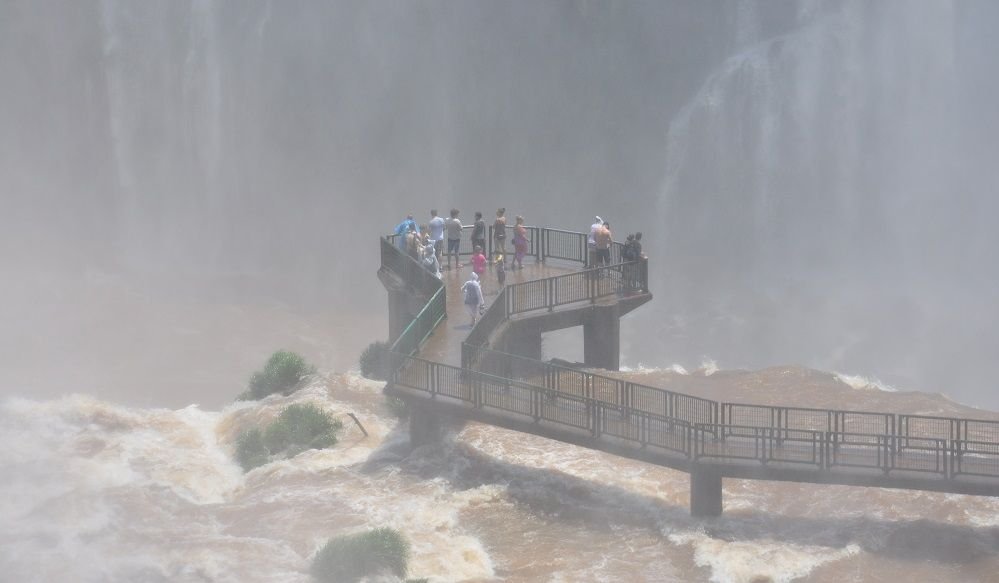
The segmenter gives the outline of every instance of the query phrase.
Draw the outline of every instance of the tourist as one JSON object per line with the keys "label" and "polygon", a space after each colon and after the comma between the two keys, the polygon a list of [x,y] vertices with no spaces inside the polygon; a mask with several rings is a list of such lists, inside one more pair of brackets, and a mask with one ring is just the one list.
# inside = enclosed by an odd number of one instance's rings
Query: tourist
{"label": "tourist", "polygon": [[443,218],[439,217],[436,209],[430,210],[431,218],[428,224],[429,230],[429,240],[433,243],[435,251],[435,255],[439,258],[443,257],[443,245],[445,226],[445,222]]}
{"label": "tourist", "polygon": [[406,238],[410,230],[410,226],[415,228],[416,224],[411,213],[402,222],[398,224],[394,231],[396,238],[396,243],[400,250],[405,251],[406,249]]}
{"label": "tourist", "polygon": [[644,253],[643,253],[641,240],[642,238],[642,232],[635,232],[634,251],[635,259],[645,259],[646,257]]}
{"label": "tourist", "polygon": [[511,265],[512,269],[515,262],[517,269],[523,269],[522,260],[527,253],[529,241],[527,238],[527,231],[525,226],[523,217],[518,215],[515,220],[514,236],[512,240],[514,247],[515,255]]}
{"label": "tourist", "polygon": [[449,270],[451,266],[451,257],[454,256],[455,260],[456,268],[461,268],[460,259],[460,245],[463,226],[458,218],[459,212],[457,209],[451,209],[450,216],[445,222],[448,243],[447,248],[447,266]]}
{"label": "tourist", "polygon": [[504,287],[505,285],[506,274],[505,270],[504,257],[500,254],[496,259],[495,266],[496,264],[496,271],[497,279],[500,288]]}
{"label": "tourist", "polygon": [[473,249],[478,247],[484,250],[486,249],[486,225],[481,212],[477,211],[475,214],[475,219],[471,239]]}
{"label": "tourist", "polygon": [[506,227],[505,208],[499,208],[496,212],[496,218],[494,222],[493,229],[494,250],[497,255],[506,255],[505,245],[506,233]]}
{"label": "tourist", "polygon": [[422,265],[436,277],[441,280],[442,276],[439,261],[436,255],[436,250],[434,244],[429,244],[424,247]]}
{"label": "tourist", "polygon": [[479,280],[479,275],[473,271],[470,280],[466,281],[461,288],[464,295],[464,304],[471,318],[470,326],[474,326],[477,317],[484,308],[484,299]]}
{"label": "tourist", "polygon": [[594,235],[595,244],[596,262],[597,266],[610,264],[610,249],[612,241],[612,236],[609,222],[604,222]]}
{"label": "tourist", "polygon": [[408,226],[408,230],[405,236],[405,248],[409,256],[418,262],[420,259],[419,251],[421,247],[421,239],[415,221]]}
{"label": "tourist", "polygon": [[596,262],[596,255],[595,251],[596,247],[596,242],[595,237],[597,232],[602,228],[604,223],[600,216],[596,216],[595,221],[591,226],[587,241],[588,253],[589,251],[588,260],[588,265],[593,266]]}
{"label": "tourist", "polygon": [[635,251],[634,246],[635,234],[629,234],[626,239],[626,243],[622,246],[621,256],[622,260],[627,261],[632,261],[636,259]]}
{"label": "tourist", "polygon": [[476,246],[471,260],[474,273],[478,275],[480,278],[484,277],[487,261],[481,246]]}

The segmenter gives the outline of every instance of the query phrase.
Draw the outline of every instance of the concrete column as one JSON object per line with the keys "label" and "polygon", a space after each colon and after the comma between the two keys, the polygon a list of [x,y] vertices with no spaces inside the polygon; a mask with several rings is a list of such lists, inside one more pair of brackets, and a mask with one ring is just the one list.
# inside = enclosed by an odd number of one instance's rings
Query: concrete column
{"label": "concrete column", "polygon": [[619,370],[620,362],[620,320],[617,304],[607,306],[594,306],[584,321],[584,361],[587,366],[612,370]]}
{"label": "concrete column", "polygon": [[438,442],[441,440],[443,433],[442,423],[440,417],[427,409],[419,406],[410,406],[410,413],[409,417],[410,429],[410,438],[411,446],[416,447]]}
{"label": "concrete column", "polygon": [[695,466],[690,474],[690,507],[691,515],[695,517],[717,517],[722,514],[723,506],[722,475],[709,468],[699,468]]}
{"label": "concrete column", "polygon": [[539,322],[530,320],[515,323],[504,336],[503,340],[504,352],[536,360],[542,360],[542,334]]}

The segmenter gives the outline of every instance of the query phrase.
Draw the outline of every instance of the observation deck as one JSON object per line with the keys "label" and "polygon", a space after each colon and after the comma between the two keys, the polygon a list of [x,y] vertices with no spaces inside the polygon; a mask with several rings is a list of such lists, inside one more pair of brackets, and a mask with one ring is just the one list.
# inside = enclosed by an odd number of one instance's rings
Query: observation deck
{"label": "observation deck", "polygon": [[[378,274],[389,293],[391,364],[386,393],[403,398],[411,408],[411,439],[415,445],[438,438],[441,415],[479,421],[677,469],[691,473],[691,514],[717,517],[722,511],[722,478],[734,478],[897,488],[999,497],[999,425],[997,421],[874,412],[755,405],[714,401],[599,374],[592,369],[618,369],[620,317],[652,299],[648,286],[648,260],[623,261],[621,243],[612,244],[610,266],[591,267],[584,234],[533,226],[529,230],[530,251],[523,270],[507,271],[506,286],[500,289],[492,270],[483,278],[487,310],[472,328],[459,291],[471,269],[449,270],[439,280],[397,247],[393,237],[381,238],[382,264]],[[583,327],[585,370],[542,361],[541,333],[573,326]],[[462,257],[467,260],[470,245],[463,239]]]}

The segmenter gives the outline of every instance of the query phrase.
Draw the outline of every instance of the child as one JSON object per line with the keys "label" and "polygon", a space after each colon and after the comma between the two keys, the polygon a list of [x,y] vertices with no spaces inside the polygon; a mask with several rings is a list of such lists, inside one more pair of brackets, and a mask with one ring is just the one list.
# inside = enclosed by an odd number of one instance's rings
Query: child
{"label": "child", "polygon": [[477,246],[471,259],[473,268],[473,272],[477,275],[480,282],[485,273],[487,260],[484,255],[481,247]]}
{"label": "child", "polygon": [[505,272],[504,258],[502,254],[496,258],[495,264],[497,271],[497,276],[500,288],[502,288],[505,284],[506,273]]}

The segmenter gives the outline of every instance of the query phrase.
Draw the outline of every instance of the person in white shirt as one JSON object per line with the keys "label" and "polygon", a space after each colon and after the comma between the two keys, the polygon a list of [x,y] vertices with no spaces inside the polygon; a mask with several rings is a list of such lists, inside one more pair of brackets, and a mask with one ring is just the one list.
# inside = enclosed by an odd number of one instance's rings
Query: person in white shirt
{"label": "person in white shirt", "polygon": [[429,237],[434,246],[435,254],[439,260],[442,256],[445,225],[444,219],[438,216],[437,210],[433,209],[431,212],[431,219],[428,224],[430,232]]}
{"label": "person in white shirt", "polygon": [[592,225],[587,240],[588,250],[589,252],[588,265],[592,267],[596,262],[596,235],[603,227],[604,223],[600,216],[596,216],[595,221]]}
{"label": "person in white shirt", "polygon": [[447,265],[450,270],[452,254],[455,258],[455,263],[457,268],[461,268],[459,252],[463,226],[458,218],[459,213],[458,209],[451,209],[449,218],[445,220],[445,225],[448,243],[447,250]]}

